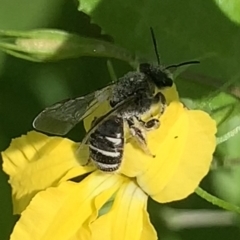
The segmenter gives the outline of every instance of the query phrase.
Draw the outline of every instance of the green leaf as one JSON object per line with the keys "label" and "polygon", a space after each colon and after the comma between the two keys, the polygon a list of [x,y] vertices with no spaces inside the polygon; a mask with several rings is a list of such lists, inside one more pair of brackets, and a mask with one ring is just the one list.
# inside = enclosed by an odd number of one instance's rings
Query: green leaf
{"label": "green leaf", "polygon": [[202,60],[200,66],[191,66],[191,70],[207,76],[216,78],[220,82],[225,82],[229,80],[232,75],[239,73],[239,63],[240,56],[239,43],[240,29],[226,18],[219,10],[218,6],[212,1],[198,1],[187,0],[183,2],[171,0],[165,1],[157,1],[153,0],[145,1],[134,0],[124,1],[117,0],[113,1],[107,0],[80,0],[79,9],[90,16],[92,21],[100,26],[103,32],[111,35],[116,43],[132,51],[144,56],[150,61],[156,61],[156,59],[150,34],[149,27],[153,27],[159,46],[159,50],[161,57],[163,63],[171,64],[196,59]]}
{"label": "green leaf", "polygon": [[238,0],[230,0],[232,1],[226,0],[215,0],[215,2],[222,12],[231,20],[236,23],[240,24],[240,1]]}
{"label": "green leaf", "polygon": [[[176,79],[176,83],[178,88],[181,93],[181,98],[184,103],[188,108],[193,109],[200,109],[210,114],[212,118],[216,121],[218,127],[217,140],[218,147],[215,153],[214,161],[212,167],[213,168],[221,166],[227,167],[231,166],[232,167],[236,165],[236,161],[231,160],[240,158],[240,154],[238,146],[240,142],[240,104],[239,87],[234,83],[238,77],[237,76],[227,83],[217,89],[213,91],[214,87],[214,83],[209,80],[212,80],[206,77],[198,79],[197,75],[193,76],[189,75],[194,78],[192,80],[185,78]],[[184,76],[188,76],[188,74],[184,74]]]}
{"label": "green leaf", "polygon": [[216,156],[216,162],[218,166],[235,166],[235,164],[232,160],[240,157],[239,149],[240,135],[240,100],[235,97],[228,94],[221,92],[223,93],[218,93],[215,97],[205,98],[205,100],[201,99],[201,101],[195,101],[195,105],[197,109],[201,109],[209,113],[216,121],[218,126],[217,141],[219,145],[217,149]]}

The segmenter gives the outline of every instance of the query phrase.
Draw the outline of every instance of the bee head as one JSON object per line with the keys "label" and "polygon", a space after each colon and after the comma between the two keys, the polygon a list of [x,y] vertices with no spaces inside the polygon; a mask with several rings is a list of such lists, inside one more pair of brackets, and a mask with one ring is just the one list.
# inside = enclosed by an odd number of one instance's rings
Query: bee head
{"label": "bee head", "polygon": [[162,70],[160,66],[156,66],[146,63],[142,63],[139,67],[140,72],[141,72],[147,75],[148,78],[160,89],[168,87],[170,87],[173,85],[173,81],[170,75],[170,74],[171,73],[166,70]]}
{"label": "bee head", "polygon": [[146,74],[147,77],[160,89],[168,87],[171,87],[173,84],[173,80],[171,76],[171,74],[168,70],[168,69],[173,68],[177,68],[186,65],[193,64],[197,64],[201,62],[197,61],[189,61],[178,64],[171,65],[166,67],[163,69],[160,65],[160,56],[159,56],[157,44],[154,32],[152,27],[150,27],[151,37],[152,35],[153,44],[155,52],[157,59],[158,65],[156,66],[146,63],[144,63],[140,64],[139,68],[142,73]]}

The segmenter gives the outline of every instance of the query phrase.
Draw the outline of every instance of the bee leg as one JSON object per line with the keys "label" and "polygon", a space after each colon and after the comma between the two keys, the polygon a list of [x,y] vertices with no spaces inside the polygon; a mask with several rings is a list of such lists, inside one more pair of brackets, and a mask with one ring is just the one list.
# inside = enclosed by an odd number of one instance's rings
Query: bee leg
{"label": "bee leg", "polygon": [[165,112],[167,105],[165,96],[160,92],[159,92],[154,96],[153,101],[153,103],[155,103],[159,104],[159,117]]}
{"label": "bee leg", "polygon": [[148,148],[147,146],[147,142],[146,138],[145,129],[143,128],[141,123],[136,119],[135,118],[135,123],[137,120],[138,124],[135,124],[133,119],[129,119],[127,122],[128,124],[131,136],[134,137],[134,138],[142,150],[148,155],[152,157],[155,157]]}
{"label": "bee leg", "polygon": [[143,125],[143,126],[147,132],[148,131],[155,130],[159,128],[160,126],[160,121],[158,119],[154,118],[150,120],[146,122],[145,122],[141,120],[139,120]]}
{"label": "bee leg", "polygon": [[150,115],[151,119],[148,121],[146,121],[146,122],[138,118],[137,120],[140,122],[147,132],[148,131],[155,130],[159,128],[160,127],[160,123],[159,119],[161,115],[165,112],[166,106],[167,106],[165,96],[160,92],[158,92],[152,99],[152,105],[153,105],[157,106],[155,107],[157,114],[157,117],[153,117],[156,116],[156,114],[152,114]]}

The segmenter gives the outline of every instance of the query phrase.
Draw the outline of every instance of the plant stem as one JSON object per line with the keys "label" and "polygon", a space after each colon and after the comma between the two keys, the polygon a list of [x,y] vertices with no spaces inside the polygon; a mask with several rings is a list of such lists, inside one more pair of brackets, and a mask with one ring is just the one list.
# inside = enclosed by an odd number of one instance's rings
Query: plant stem
{"label": "plant stem", "polygon": [[196,194],[207,201],[215,205],[228,211],[236,212],[236,213],[240,214],[240,207],[232,204],[217,197],[210,194],[201,188],[199,186],[195,191]]}

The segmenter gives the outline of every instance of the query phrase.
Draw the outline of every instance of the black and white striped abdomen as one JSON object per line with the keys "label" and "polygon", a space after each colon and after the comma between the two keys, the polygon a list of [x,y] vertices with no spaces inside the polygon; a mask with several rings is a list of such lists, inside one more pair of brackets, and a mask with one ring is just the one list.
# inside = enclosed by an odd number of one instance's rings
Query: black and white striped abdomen
{"label": "black and white striped abdomen", "polygon": [[122,159],[123,155],[124,141],[124,132],[123,119],[119,117],[113,116],[112,117],[103,122],[94,132],[90,135],[89,140],[90,157],[97,167],[99,169],[106,172],[112,172],[117,170],[120,166]]}

